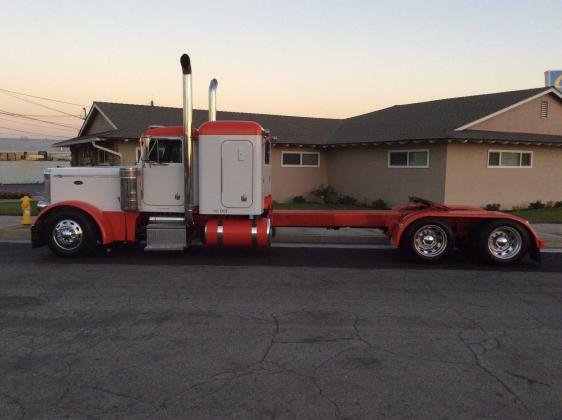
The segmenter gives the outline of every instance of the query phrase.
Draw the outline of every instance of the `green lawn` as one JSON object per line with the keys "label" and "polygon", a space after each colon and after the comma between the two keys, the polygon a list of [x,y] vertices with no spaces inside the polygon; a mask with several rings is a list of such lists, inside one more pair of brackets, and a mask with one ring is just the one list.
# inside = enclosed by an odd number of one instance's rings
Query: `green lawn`
{"label": "green lawn", "polygon": [[546,208],[542,209],[532,210],[527,210],[509,211],[508,213],[521,217],[527,220],[532,223],[562,223],[562,208]]}
{"label": "green lawn", "polygon": [[[20,201],[16,199],[17,200],[0,200],[0,215],[22,215],[22,209],[21,211]],[[36,201],[32,201],[31,204],[32,215],[34,216],[38,214],[38,210],[36,205],[37,203]]]}

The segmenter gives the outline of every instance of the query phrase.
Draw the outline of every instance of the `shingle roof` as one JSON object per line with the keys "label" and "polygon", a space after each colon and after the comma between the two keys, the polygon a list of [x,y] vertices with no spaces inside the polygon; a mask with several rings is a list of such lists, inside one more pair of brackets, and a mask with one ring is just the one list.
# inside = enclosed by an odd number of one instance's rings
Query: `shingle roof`
{"label": "shingle roof", "polygon": [[379,142],[409,140],[441,139],[450,137],[452,131],[466,124],[479,119],[552,88],[539,88],[446,99],[403,105],[399,105],[344,120],[339,127],[326,142],[332,144],[367,142]]}
{"label": "shingle roof", "polygon": [[[532,97],[553,90],[548,87],[445,99],[396,106],[345,119],[316,118],[218,111],[217,120],[248,120],[257,122],[270,131],[277,139],[277,143],[307,145],[331,145],[355,143],[377,143],[397,141],[455,139],[488,139],[526,141],[537,141],[558,142],[558,136],[542,136],[511,133],[482,132],[466,130],[459,132],[454,130],[471,122],[475,121]],[[94,106],[109,118],[118,129],[97,134],[105,138],[139,138],[149,125],[182,125],[182,109],[177,108],[102,102],[94,102]],[[194,127],[198,126],[207,120],[207,110],[194,110]],[[58,143],[56,145],[68,145],[87,140],[90,136],[83,136]]]}
{"label": "shingle roof", "polygon": [[[241,120],[256,121],[265,128],[270,130],[273,136],[277,137],[279,143],[322,144],[330,136],[341,121],[337,119],[301,117],[217,111],[217,120]],[[146,130],[149,125],[182,125],[182,112],[181,108],[136,105],[102,102],[95,102],[101,111],[121,130],[120,137],[126,137],[137,138]],[[194,127],[199,126],[208,119],[208,112],[204,110],[194,110]]]}

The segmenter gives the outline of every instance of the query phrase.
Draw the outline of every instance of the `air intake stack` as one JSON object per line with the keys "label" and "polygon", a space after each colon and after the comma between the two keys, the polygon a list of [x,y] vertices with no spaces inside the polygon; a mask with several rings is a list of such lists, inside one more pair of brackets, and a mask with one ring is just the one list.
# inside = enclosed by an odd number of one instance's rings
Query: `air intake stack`
{"label": "air intake stack", "polygon": [[209,115],[209,121],[216,121],[217,117],[216,116],[217,111],[216,96],[216,91],[218,86],[218,82],[216,79],[212,79],[209,86],[209,110],[208,108]]}
{"label": "air intake stack", "polygon": [[193,151],[192,132],[193,110],[192,74],[190,59],[187,54],[183,54],[180,60],[183,76],[183,107],[184,155],[184,192],[185,220],[188,225],[193,225],[193,209],[194,205],[193,192]]}

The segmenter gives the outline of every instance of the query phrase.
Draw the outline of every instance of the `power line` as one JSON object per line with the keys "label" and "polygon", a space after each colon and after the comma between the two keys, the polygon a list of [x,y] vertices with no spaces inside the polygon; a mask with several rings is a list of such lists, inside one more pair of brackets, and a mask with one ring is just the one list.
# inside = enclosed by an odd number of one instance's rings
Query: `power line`
{"label": "power line", "polygon": [[82,107],[85,105],[73,103],[60,100],[43,97],[19,92],[12,91],[7,89],[0,88],[0,91],[6,92],[14,94],[19,95],[45,100],[59,103],[77,106]]}
{"label": "power line", "polygon": [[34,117],[53,118],[75,118],[76,116],[57,115],[49,114],[17,114],[20,115],[28,117]]}
{"label": "power line", "polygon": [[24,98],[8,93],[4,93],[4,94],[19,100],[39,106],[59,113],[83,120],[85,119],[85,118],[56,109],[36,102],[28,99]]}
{"label": "power line", "polygon": [[11,116],[13,117],[26,119],[34,121],[38,121],[43,123],[64,127],[73,129],[76,127],[66,124],[58,123],[50,121],[43,120],[31,117],[27,117],[20,114],[13,113],[6,111],[4,111],[0,109],[0,114],[5,115]]}
{"label": "power line", "polygon": [[7,127],[0,126],[0,129],[4,129],[4,130],[20,132],[25,133],[32,134],[49,137],[65,138],[68,136],[53,135],[45,134],[31,131],[25,130],[20,130]]}
{"label": "power line", "polygon": [[[23,122],[15,120],[6,118],[4,118],[0,117],[0,120],[17,123],[17,124],[21,124]],[[36,124],[33,124],[28,122],[24,122],[27,127],[27,125],[40,128],[45,128],[47,127]],[[67,130],[76,131],[79,129],[60,127],[62,128],[55,128],[58,130]]]}

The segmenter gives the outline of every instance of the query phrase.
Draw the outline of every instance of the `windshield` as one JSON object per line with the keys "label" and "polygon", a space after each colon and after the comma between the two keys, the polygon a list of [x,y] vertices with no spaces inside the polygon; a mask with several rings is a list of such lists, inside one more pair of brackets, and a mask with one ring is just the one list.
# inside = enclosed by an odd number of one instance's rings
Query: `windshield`
{"label": "windshield", "polygon": [[179,139],[157,138],[151,138],[150,143],[148,161],[160,163],[182,163],[182,141]]}

